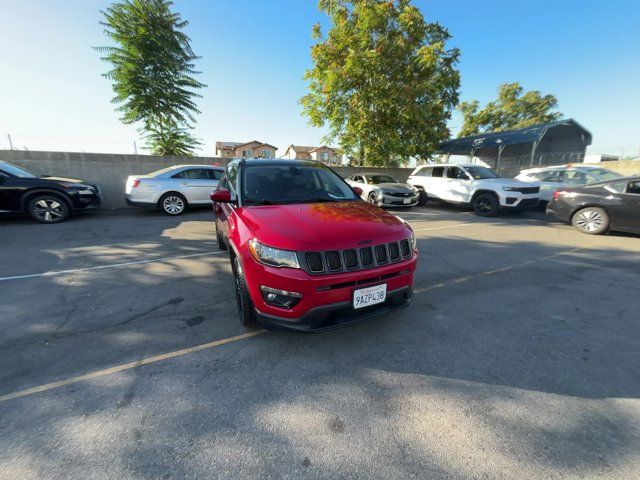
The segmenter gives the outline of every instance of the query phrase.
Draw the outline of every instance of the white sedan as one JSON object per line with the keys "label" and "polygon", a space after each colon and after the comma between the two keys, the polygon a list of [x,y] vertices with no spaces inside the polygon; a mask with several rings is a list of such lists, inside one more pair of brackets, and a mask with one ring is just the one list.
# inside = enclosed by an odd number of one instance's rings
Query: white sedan
{"label": "white sedan", "polygon": [[572,164],[574,165],[555,166],[541,167],[523,170],[514,179],[526,182],[535,182],[540,184],[540,201],[546,203],[551,201],[554,192],[564,187],[579,186],[596,182],[613,180],[624,176],[610,170],[597,166]]}
{"label": "white sedan", "polygon": [[179,165],[170,167],[144,175],[133,175],[128,177],[125,190],[127,204],[142,207],[159,207],[165,214],[173,216],[182,214],[191,205],[205,205],[210,204],[210,193],[216,189],[225,168],[206,165]]}
{"label": "white sedan", "polygon": [[359,187],[362,191],[361,198],[372,204],[380,206],[411,207],[417,204],[420,196],[418,189],[406,183],[402,183],[386,174],[376,173],[353,174],[345,180],[351,187]]}

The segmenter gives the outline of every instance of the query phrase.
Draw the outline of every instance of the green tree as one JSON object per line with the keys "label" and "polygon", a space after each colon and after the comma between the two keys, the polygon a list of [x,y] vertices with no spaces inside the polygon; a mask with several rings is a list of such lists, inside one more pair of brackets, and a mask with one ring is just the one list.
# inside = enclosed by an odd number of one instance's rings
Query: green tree
{"label": "green tree", "polygon": [[104,31],[105,35],[114,42],[115,46],[95,47],[104,54],[102,60],[111,64],[112,69],[103,76],[113,81],[114,98],[112,102],[119,106],[115,109],[122,114],[121,121],[127,124],[141,122],[147,146],[156,155],[191,155],[199,143],[189,132],[195,122],[194,114],[199,113],[194,99],[201,96],[193,91],[205,86],[192,77],[200,72],[194,71],[194,61],[198,58],[191,49],[189,37],[181,31],[188,23],[181,19],[180,15],[171,11],[172,2],[167,0],[125,0],[114,4],[102,11]]}
{"label": "green tree", "polygon": [[530,91],[523,94],[523,89],[518,82],[502,84],[499,88],[498,97],[495,101],[489,102],[485,107],[481,109],[478,101],[462,102],[458,107],[463,115],[464,122],[459,136],[463,137],[491,131],[499,131],[517,128],[523,128],[529,126],[558,120],[562,117],[561,113],[552,111],[557,108],[557,98],[552,95],[543,95],[538,91]]}
{"label": "green tree", "polygon": [[455,68],[459,55],[458,49],[445,47],[450,36],[446,29],[436,23],[426,23],[420,11],[407,0],[319,0],[319,9],[329,16],[332,25],[325,38],[318,23],[313,28],[313,37],[319,41],[310,50],[314,66],[304,74],[309,86],[309,93],[300,100],[310,124],[319,127],[328,126],[328,133],[323,140],[327,143],[337,140],[344,151],[366,165],[392,165],[412,157],[425,158],[431,154],[439,142],[450,136],[446,123],[458,101],[459,73]]}

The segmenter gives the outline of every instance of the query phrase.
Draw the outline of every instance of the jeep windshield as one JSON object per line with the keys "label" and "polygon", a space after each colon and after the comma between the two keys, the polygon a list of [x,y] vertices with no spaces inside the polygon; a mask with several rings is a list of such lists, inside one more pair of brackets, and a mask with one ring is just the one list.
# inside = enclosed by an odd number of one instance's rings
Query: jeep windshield
{"label": "jeep windshield", "polygon": [[484,179],[488,179],[499,178],[497,174],[488,168],[480,166],[475,167],[465,167],[465,169],[472,177],[472,178],[477,180]]}
{"label": "jeep windshield", "polygon": [[242,180],[243,203],[247,205],[267,205],[305,203],[352,201],[357,200],[357,196],[341,178],[331,170],[323,166],[307,165],[248,165],[243,169],[244,174]]}

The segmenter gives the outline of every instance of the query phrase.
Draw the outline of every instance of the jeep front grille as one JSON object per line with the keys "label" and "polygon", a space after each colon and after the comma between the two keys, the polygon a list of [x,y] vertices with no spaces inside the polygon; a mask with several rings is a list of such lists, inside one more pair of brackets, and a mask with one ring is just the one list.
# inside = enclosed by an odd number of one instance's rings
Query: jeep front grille
{"label": "jeep front grille", "polygon": [[302,252],[298,254],[299,258],[305,258],[302,266],[305,271],[312,274],[327,274],[361,270],[394,263],[411,257],[412,253],[409,240],[405,239],[398,242],[391,242],[387,244],[378,245],[374,247],[366,247],[355,249],[348,249],[340,251],[335,250],[320,252]]}
{"label": "jeep front grille", "polygon": [[307,252],[305,256],[306,262],[310,273],[320,273],[324,271],[321,253],[317,252]]}

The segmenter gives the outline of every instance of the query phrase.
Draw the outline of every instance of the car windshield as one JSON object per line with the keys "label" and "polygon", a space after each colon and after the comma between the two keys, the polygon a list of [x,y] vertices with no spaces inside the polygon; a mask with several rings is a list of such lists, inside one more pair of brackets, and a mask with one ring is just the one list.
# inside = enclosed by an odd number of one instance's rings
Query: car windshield
{"label": "car windshield", "polygon": [[14,165],[9,164],[5,163],[0,163],[0,169],[9,174],[17,177],[24,178],[36,178],[39,176],[21,168]]}
{"label": "car windshield", "polygon": [[368,185],[369,184],[373,184],[392,183],[398,183],[395,179],[387,175],[372,175],[367,177],[366,177]]}
{"label": "car windshield", "polygon": [[606,169],[592,169],[594,170],[589,170],[588,174],[593,178],[589,181],[603,181],[614,180],[618,178],[622,178],[624,176],[613,171]]}
{"label": "car windshield", "polygon": [[357,200],[357,196],[345,182],[336,174],[326,167],[311,165],[248,165],[244,168],[243,185],[243,200],[244,204],[261,205],[348,201]]}
{"label": "car windshield", "polygon": [[465,170],[471,175],[473,179],[487,179],[498,178],[497,174],[488,168],[480,166],[475,166],[471,167],[465,167]]}

